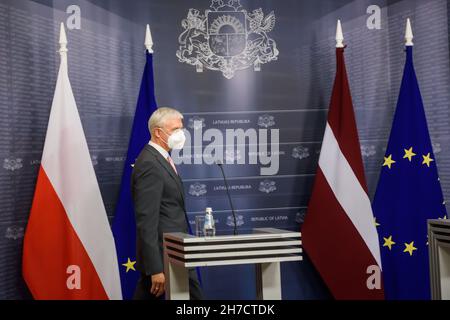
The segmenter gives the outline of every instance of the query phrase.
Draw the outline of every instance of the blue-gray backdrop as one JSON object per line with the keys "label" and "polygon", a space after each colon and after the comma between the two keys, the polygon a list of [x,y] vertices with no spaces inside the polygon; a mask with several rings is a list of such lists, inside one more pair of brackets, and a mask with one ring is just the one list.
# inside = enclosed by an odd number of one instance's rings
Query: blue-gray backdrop
{"label": "blue-gray backdrop", "polygon": [[[449,146],[450,84],[449,51],[450,5],[447,0],[372,0],[327,0],[309,1],[241,0],[242,7],[251,12],[260,7],[265,15],[273,11],[276,18],[275,28],[267,34],[275,41],[279,52],[277,60],[261,65],[261,71],[254,71],[253,67],[236,73],[232,79],[225,78],[221,72],[206,70],[199,74],[194,66],[179,62],[176,53],[179,47],[179,36],[184,30],[182,24],[190,9],[197,9],[202,14],[212,5],[210,0],[0,0],[0,115],[0,177],[0,299],[31,298],[21,276],[22,240],[30,208],[43,146],[59,61],[57,50],[58,26],[72,15],[65,12],[71,4],[81,8],[81,28],[68,30],[69,50],[69,73],[107,212],[112,220],[145,58],[143,44],[145,23],[151,24],[155,50],[154,61],[156,96],[159,105],[175,106],[185,114],[188,130],[193,131],[193,120],[202,120],[205,129],[280,129],[279,149],[280,171],[274,176],[261,176],[258,165],[226,165],[240,228],[271,227],[299,230],[306,210],[319,154],[334,73],[334,36],[336,20],[342,19],[347,46],[346,59],[371,198],[375,190],[399,88],[404,60],[403,43],[405,19],[411,17],[414,29],[415,61],[445,198],[450,196],[450,150]],[[190,221],[207,206],[213,207],[219,232],[231,229],[230,211],[218,167],[203,165],[180,165],[179,169],[184,180]],[[202,270],[206,297],[212,299],[255,299],[254,267],[217,267]],[[283,299],[325,299],[331,297],[307,258],[303,263],[287,263],[282,266]],[[380,28],[369,29],[367,7],[377,5],[380,9]],[[235,159],[243,155],[236,153],[226,155]]]}

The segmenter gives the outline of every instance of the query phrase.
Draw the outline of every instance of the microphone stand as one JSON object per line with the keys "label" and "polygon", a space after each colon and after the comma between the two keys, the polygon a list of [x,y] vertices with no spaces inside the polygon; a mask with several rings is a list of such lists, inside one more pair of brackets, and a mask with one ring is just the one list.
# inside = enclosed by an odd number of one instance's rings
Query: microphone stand
{"label": "microphone stand", "polygon": [[221,170],[224,181],[225,182],[226,190],[228,198],[232,213],[234,221],[234,235],[237,235],[237,224],[236,217],[233,205],[229,191],[229,188],[227,180],[224,172],[223,165],[221,162],[217,161],[216,163],[219,167]]}

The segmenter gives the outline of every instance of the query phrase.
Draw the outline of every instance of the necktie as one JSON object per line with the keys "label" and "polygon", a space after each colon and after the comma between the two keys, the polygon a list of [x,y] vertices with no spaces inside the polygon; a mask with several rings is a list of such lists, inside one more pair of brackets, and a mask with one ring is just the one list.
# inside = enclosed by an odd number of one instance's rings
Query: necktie
{"label": "necktie", "polygon": [[170,164],[176,173],[178,174],[174,163],[171,157],[169,156],[168,155],[167,159]]}

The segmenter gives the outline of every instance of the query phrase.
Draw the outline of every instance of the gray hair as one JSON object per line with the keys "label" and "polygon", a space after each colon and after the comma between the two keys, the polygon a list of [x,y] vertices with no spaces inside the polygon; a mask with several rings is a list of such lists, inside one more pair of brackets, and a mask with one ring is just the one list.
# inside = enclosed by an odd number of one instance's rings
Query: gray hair
{"label": "gray hair", "polygon": [[163,127],[168,118],[176,118],[183,119],[183,115],[178,111],[175,109],[167,107],[161,107],[154,111],[150,118],[148,122],[148,127],[151,134],[155,128],[159,127]]}

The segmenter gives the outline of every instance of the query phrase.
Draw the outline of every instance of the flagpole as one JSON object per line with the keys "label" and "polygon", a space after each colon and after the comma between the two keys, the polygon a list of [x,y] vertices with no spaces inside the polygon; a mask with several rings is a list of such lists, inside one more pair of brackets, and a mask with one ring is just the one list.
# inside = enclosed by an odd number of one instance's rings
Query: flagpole
{"label": "flagpole", "polygon": [[337,20],[336,37],[336,48],[344,48],[344,44],[343,43],[344,39],[342,30],[341,21],[339,20]]}
{"label": "flagpole", "polygon": [[61,23],[60,26],[60,33],[59,42],[60,48],[58,52],[60,53],[61,58],[62,62],[67,62],[67,51],[68,53],[67,45],[68,43],[64,26],[64,23]]}
{"label": "flagpole", "polygon": [[410,19],[408,17],[407,19],[406,28],[405,32],[405,36],[406,46],[412,46],[414,45],[412,41],[414,37],[413,36]]}
{"label": "flagpole", "polygon": [[153,53],[153,48],[152,50],[153,44],[153,42],[151,33],[149,24],[147,24],[146,29],[145,40],[144,44],[146,48],[149,53]]}

